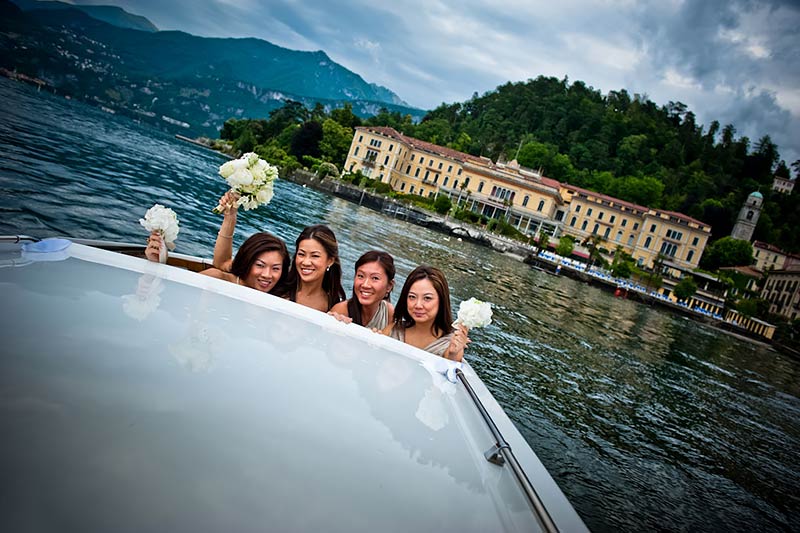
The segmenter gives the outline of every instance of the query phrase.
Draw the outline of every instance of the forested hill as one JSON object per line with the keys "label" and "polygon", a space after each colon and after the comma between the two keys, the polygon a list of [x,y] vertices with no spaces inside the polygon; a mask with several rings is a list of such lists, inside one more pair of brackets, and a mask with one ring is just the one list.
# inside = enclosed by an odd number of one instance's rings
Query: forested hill
{"label": "forested hill", "polygon": [[[420,124],[413,126],[396,115],[384,114],[368,122],[391,125],[409,135],[477,155],[516,158],[522,165],[542,170],[549,177],[641,204],[685,213],[712,225],[715,239],[728,235],[746,196],[757,189],[764,195],[766,205],[756,230],[755,239],[766,241],[795,252],[800,251],[798,193],[787,196],[772,192],[771,186],[774,174],[790,177],[790,171],[780,159],[778,148],[767,135],[755,141],[736,135],[735,125],[720,126],[716,121],[704,128],[685,104],[672,102],[660,107],[646,97],[629,95],[625,90],[612,91],[605,95],[579,81],[571,83],[551,77],[541,77],[522,83],[508,83],[482,96],[475,95],[467,102],[442,105],[426,115]],[[800,162],[794,162],[794,170],[800,170]]]}

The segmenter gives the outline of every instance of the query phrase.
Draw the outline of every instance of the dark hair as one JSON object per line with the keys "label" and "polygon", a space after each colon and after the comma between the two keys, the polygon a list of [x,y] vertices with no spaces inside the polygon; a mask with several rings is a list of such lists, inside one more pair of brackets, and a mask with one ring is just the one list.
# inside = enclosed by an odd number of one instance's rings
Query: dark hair
{"label": "dark hair", "polygon": [[232,262],[230,272],[243,280],[247,277],[253,265],[261,254],[274,251],[279,252],[282,258],[282,270],[280,278],[269,293],[277,293],[285,290],[284,287],[289,271],[290,263],[288,250],[283,240],[267,232],[260,232],[252,235],[240,246]]}
{"label": "dark hair", "polygon": [[[354,271],[357,272],[360,267],[366,264],[378,262],[385,272],[389,281],[393,281],[395,276],[395,268],[393,259],[391,255],[381,251],[371,250],[366,252],[359,258],[355,264]],[[349,317],[356,323],[363,326],[364,325],[360,305],[356,294],[354,284],[352,296],[347,302],[347,308]],[[388,300],[390,295],[388,292],[383,299]]]}
{"label": "dark hair", "polygon": [[434,321],[434,334],[439,335],[447,334],[453,331],[452,321],[453,322],[448,284],[442,271],[434,267],[424,265],[420,265],[409,274],[402,289],[395,309],[394,320],[394,326],[403,329],[413,326],[415,322],[408,311],[407,300],[411,287],[416,281],[427,279],[431,282],[439,298],[439,305],[436,317]]}
{"label": "dark hair", "polygon": [[341,282],[342,270],[338,250],[338,245],[335,235],[331,229],[324,225],[313,225],[307,227],[301,232],[296,241],[295,255],[289,277],[287,294],[291,301],[295,301],[300,280],[297,274],[296,261],[297,250],[301,241],[309,239],[315,240],[322,246],[329,257],[333,258],[333,262],[323,275],[322,287],[328,297],[328,310],[337,303],[345,299],[346,295]]}

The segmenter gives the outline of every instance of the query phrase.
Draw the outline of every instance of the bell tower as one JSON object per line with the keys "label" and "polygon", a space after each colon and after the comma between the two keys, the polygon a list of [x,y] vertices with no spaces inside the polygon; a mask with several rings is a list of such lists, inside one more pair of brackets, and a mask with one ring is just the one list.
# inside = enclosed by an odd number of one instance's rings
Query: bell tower
{"label": "bell tower", "polygon": [[731,235],[735,239],[750,241],[752,240],[753,233],[761,212],[763,201],[763,195],[756,190],[748,196],[739,214]]}

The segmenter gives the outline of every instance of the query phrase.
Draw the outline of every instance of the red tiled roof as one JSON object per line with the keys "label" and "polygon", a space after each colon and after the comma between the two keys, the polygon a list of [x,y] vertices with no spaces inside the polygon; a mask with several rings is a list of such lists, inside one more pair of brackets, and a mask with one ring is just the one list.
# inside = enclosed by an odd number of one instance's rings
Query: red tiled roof
{"label": "red tiled roof", "polygon": [[592,191],[568,184],[563,184],[563,187],[569,190],[600,198],[616,204],[625,206],[634,209],[645,212],[645,213],[649,211],[648,207],[624,201],[617,198],[593,191]]}
{"label": "red tiled roof", "polygon": [[779,253],[783,255],[788,255],[782,249],[774,245],[760,241],[753,241],[753,247],[767,250],[772,252]]}
{"label": "red tiled roof", "polygon": [[359,127],[355,129],[360,129],[370,131],[384,135],[405,143],[415,148],[420,149],[459,161],[464,162],[469,161],[477,163],[484,163],[481,158],[455,150],[450,148],[444,147],[401,134],[391,127]]}

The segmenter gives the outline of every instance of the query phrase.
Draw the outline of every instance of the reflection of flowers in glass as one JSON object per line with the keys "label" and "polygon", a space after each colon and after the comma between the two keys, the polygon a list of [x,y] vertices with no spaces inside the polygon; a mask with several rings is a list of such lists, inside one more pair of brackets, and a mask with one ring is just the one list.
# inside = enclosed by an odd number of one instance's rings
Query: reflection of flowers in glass
{"label": "reflection of flowers in glass", "polygon": [[[226,181],[231,188],[231,191],[238,195],[237,206],[249,211],[270,202],[273,196],[273,182],[279,177],[277,168],[269,164],[254,153],[250,152],[245,154],[238,159],[229,161],[220,166],[219,173]],[[218,214],[224,212],[225,206],[219,205],[213,211]]]}
{"label": "reflection of flowers in glass", "polygon": [[457,315],[457,319],[454,324],[462,324],[470,329],[480,327],[484,327],[490,324],[492,316],[491,304],[487,302],[483,302],[473,297],[460,303]]}
{"label": "reflection of flowers in glass", "polygon": [[182,366],[194,372],[205,371],[210,369],[215,358],[214,354],[223,344],[222,334],[219,330],[209,328],[207,322],[200,320],[191,320],[187,335],[180,341],[168,346],[169,351],[175,360]]}
{"label": "reflection of flowers in glass", "polygon": [[174,249],[174,242],[177,238],[179,231],[179,226],[177,216],[174,211],[159,204],[154,204],[146,213],[144,218],[139,220],[140,224],[150,232],[157,231],[170,249]]}
{"label": "reflection of flowers in glass", "polygon": [[435,431],[439,430],[446,426],[449,420],[449,416],[444,404],[445,400],[445,394],[435,385],[429,388],[425,393],[419,404],[418,408],[415,414],[416,418],[426,426]]}
{"label": "reflection of flowers in glass", "polygon": [[160,301],[160,294],[164,289],[161,278],[156,277],[152,275],[143,275],[139,277],[137,285],[136,293],[122,296],[123,304],[123,311],[129,316],[138,321],[143,321],[159,307]]}

